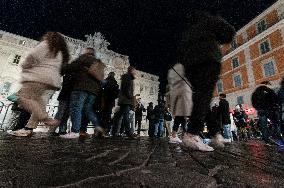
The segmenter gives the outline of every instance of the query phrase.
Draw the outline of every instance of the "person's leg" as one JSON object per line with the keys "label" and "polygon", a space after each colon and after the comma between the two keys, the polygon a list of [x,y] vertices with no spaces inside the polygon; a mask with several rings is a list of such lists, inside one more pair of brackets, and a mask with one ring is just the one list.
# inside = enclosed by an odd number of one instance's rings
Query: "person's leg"
{"label": "person's leg", "polygon": [[174,119],[174,123],[173,127],[172,136],[173,137],[175,138],[177,135],[177,133],[179,129],[180,124],[183,123],[184,117],[180,116],[176,116]]}
{"label": "person's leg", "polygon": [[83,109],[85,101],[87,97],[87,93],[82,91],[74,91],[71,93],[70,100],[70,113],[72,125],[71,130],[71,132],[75,133],[79,133],[82,119]]}
{"label": "person's leg", "polygon": [[157,136],[162,137],[163,137],[164,129],[164,120],[162,119],[160,120],[159,121],[159,135]]}
{"label": "person's leg", "polygon": [[130,132],[132,135],[135,131],[135,121],[136,117],[135,116],[135,112],[132,110],[129,111],[129,116],[130,128]]}
{"label": "person's leg", "polygon": [[229,139],[231,139],[231,126],[232,125],[228,124],[223,126],[224,128],[223,127],[224,133],[224,138]]}
{"label": "person's leg", "polygon": [[191,62],[192,66],[185,64],[186,72],[186,76],[191,84],[193,89],[193,93],[192,98],[193,105],[190,122],[187,132],[183,139],[184,146],[197,150],[206,151],[213,151],[214,149],[208,145],[204,144],[199,135],[203,130],[206,116],[210,107],[210,104],[214,89],[220,73],[221,68],[221,64],[218,62]]}
{"label": "person's leg", "polygon": [[55,120],[56,119],[60,121],[59,128],[59,134],[65,134],[67,131],[67,124],[70,114],[69,105],[70,101],[59,101],[58,111],[55,116]]}
{"label": "person's leg", "polygon": [[154,127],[154,137],[158,137],[159,126],[159,122],[155,122]]}
{"label": "person's leg", "polygon": [[94,110],[94,106],[96,98],[96,96],[92,94],[88,94],[87,98],[85,102],[84,108],[84,112],[86,115],[87,119],[91,122],[92,122],[92,123],[95,128],[101,126],[99,125],[100,123]]}
{"label": "person's leg", "polygon": [[16,130],[25,128],[26,124],[27,124],[29,119],[30,119],[31,114],[27,111],[22,109],[20,112],[19,116],[18,119],[19,117],[16,127],[15,126],[14,131]]}
{"label": "person's leg", "polygon": [[141,130],[142,118],[143,117],[139,117],[137,118],[138,122],[137,120],[138,127],[137,130],[137,134],[140,135]]}
{"label": "person's leg", "polygon": [[42,120],[46,119],[48,116],[45,110],[44,102],[42,97],[43,97],[45,91],[48,89],[46,85],[37,83],[24,83],[20,92],[19,93],[19,98],[18,102],[21,108],[31,113],[31,117],[26,126],[27,128],[34,129],[36,128],[39,121]]}
{"label": "person's leg", "polygon": [[263,110],[259,110],[258,113],[259,121],[259,125],[262,135],[262,139],[266,142],[268,143],[269,141],[269,130],[267,124],[267,115],[265,111]]}
{"label": "person's leg", "polygon": [[89,123],[89,121],[85,113],[82,113],[82,117],[81,122],[80,132],[83,134],[87,132],[87,128]]}
{"label": "person's leg", "polygon": [[121,108],[123,119],[125,132],[127,135],[131,135],[130,124],[129,116],[130,106],[128,105],[122,105]]}

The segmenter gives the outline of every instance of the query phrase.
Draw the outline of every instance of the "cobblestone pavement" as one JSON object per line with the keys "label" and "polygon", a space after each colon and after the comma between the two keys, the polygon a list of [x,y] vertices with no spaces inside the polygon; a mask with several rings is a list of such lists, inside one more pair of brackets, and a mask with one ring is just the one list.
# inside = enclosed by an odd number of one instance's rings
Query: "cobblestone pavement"
{"label": "cobblestone pavement", "polygon": [[84,139],[66,140],[56,137],[51,137],[46,134],[37,133],[30,138],[16,138],[0,132],[0,187],[132,187],[242,187],[284,187],[284,149],[265,145],[261,141],[253,140],[246,142],[236,142],[229,145],[221,150],[217,150],[211,153],[205,153],[194,151],[184,151],[177,145],[168,144],[167,139],[156,140],[152,140],[146,137],[138,140],[116,139],[96,139],[92,138]]}

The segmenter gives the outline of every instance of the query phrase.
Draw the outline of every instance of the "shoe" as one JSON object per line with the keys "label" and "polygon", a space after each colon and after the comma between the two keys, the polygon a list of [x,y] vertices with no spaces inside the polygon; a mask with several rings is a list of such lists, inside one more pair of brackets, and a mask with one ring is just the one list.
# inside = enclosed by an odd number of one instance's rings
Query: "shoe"
{"label": "shoe", "polygon": [[24,129],[20,129],[15,131],[8,131],[6,132],[10,135],[21,137],[27,137],[32,135],[33,131],[31,130],[27,130],[23,128]]}
{"label": "shoe", "polygon": [[80,131],[79,136],[82,137],[88,137],[89,135],[89,134],[83,131]]}
{"label": "shoe", "polygon": [[128,134],[127,137],[132,140],[136,140],[138,138],[136,136],[132,134]]}
{"label": "shoe", "polygon": [[60,138],[71,139],[79,138],[80,134],[78,133],[71,132],[69,133],[68,133],[64,135],[60,135]]}
{"label": "shoe", "polygon": [[99,126],[96,126],[94,129],[94,136],[96,136],[104,138],[106,137],[106,134],[103,128]]}
{"label": "shoe", "polygon": [[60,136],[60,134],[55,132],[50,132],[49,134],[50,136],[54,136],[55,137]]}
{"label": "shoe", "polygon": [[226,139],[226,141],[223,136],[220,134],[216,134],[214,138],[211,140],[211,144],[214,146],[221,148],[223,148],[226,146],[223,144],[228,143],[230,142]]}
{"label": "shoe", "polygon": [[207,152],[215,151],[213,150],[215,149],[203,143],[202,139],[197,135],[193,135],[188,133],[186,134],[185,134],[182,141],[182,145],[187,148],[189,148],[195,150]]}
{"label": "shoe", "polygon": [[170,137],[169,143],[173,143],[174,144],[178,143],[182,143],[182,142],[181,138],[180,140],[178,136],[175,137],[171,136]]}
{"label": "shoe", "polygon": [[59,126],[61,121],[56,119],[48,118],[42,122],[44,123],[44,124],[48,126],[57,127]]}

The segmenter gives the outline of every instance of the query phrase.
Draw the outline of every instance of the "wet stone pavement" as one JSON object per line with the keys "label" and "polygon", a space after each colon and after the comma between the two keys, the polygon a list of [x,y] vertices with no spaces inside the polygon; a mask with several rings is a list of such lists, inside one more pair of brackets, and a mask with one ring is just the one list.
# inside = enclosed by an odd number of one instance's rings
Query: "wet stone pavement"
{"label": "wet stone pavement", "polygon": [[200,187],[204,188],[209,187],[284,187],[284,149],[265,145],[261,141],[253,140],[246,142],[236,142],[228,145],[223,149],[208,153],[183,151],[178,145],[168,144],[167,139],[156,140],[152,140],[146,137],[135,140],[129,140],[120,138],[114,139],[98,139],[90,138],[84,139],[66,140],[56,137],[49,136],[45,133],[36,133],[30,138],[16,138],[0,132],[0,187],[132,187]]}

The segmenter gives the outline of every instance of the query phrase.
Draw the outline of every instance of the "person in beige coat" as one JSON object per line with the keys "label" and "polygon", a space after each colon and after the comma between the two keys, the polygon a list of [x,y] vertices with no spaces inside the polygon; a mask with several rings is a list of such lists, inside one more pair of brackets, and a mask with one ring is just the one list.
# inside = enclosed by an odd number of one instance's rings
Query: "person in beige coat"
{"label": "person in beige coat", "polygon": [[41,42],[32,50],[28,54],[22,65],[22,77],[21,84],[22,82],[22,87],[19,93],[19,98],[18,102],[20,107],[31,113],[31,117],[28,122],[25,128],[15,131],[9,133],[15,136],[28,136],[32,134],[33,129],[35,129],[39,122],[43,122],[48,125],[52,125],[54,120],[48,117],[48,115],[45,109],[48,101],[44,95],[51,90],[55,91],[60,89],[61,85],[61,74],[60,74],[62,65],[68,63],[69,59],[69,54],[68,50],[67,45],[62,35],[56,32],[47,32],[43,37]]}
{"label": "person in beige coat", "polygon": [[174,122],[172,134],[170,138],[170,143],[182,143],[181,139],[178,138],[177,133],[180,125],[182,125],[184,132],[186,129],[187,119],[191,114],[193,104],[192,101],[192,91],[191,86],[189,82],[185,77],[184,66],[181,64],[175,64],[174,67],[169,70],[168,77],[169,88],[170,90],[169,94],[170,106],[170,110],[174,118]]}

